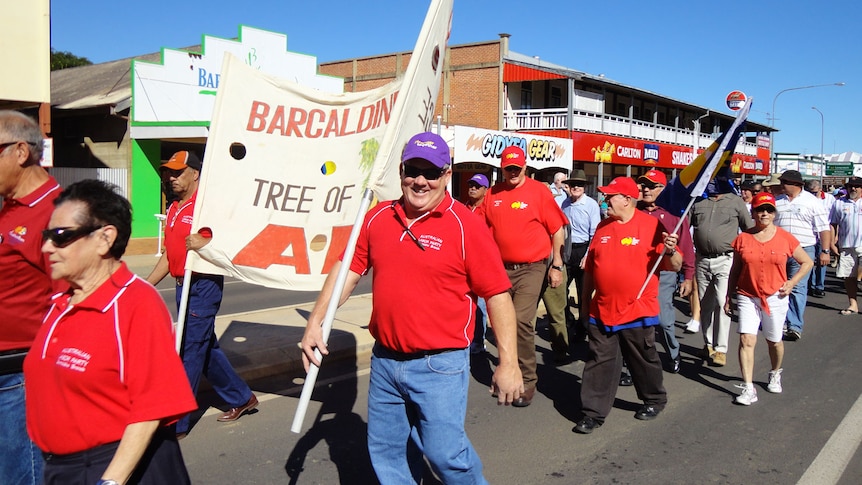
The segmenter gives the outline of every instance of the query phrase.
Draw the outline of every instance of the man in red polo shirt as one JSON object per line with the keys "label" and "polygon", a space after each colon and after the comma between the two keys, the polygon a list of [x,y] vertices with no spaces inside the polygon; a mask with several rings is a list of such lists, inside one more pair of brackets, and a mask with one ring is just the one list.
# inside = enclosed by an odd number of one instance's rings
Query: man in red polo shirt
{"label": "man in red polo shirt", "polygon": [[555,288],[564,283],[562,249],[565,242],[565,226],[569,222],[546,185],[526,176],[526,160],[522,148],[513,145],[506,148],[501,155],[501,166],[504,180],[496,184],[486,193],[485,200],[477,212],[485,218],[499,249],[512,286],[510,292],[517,315],[518,329],[518,358],[524,381],[525,392],[512,404],[517,407],[530,406],[537,385],[536,358],[533,323],[543,288],[543,282],[546,277],[550,287]]}
{"label": "man in red polo shirt", "polygon": [[[660,270],[677,272],[682,266],[683,257],[677,247],[678,235],[664,233],[658,219],[637,210],[638,186],[630,177],[616,177],[609,185],[597,188],[604,194],[609,205],[608,218],[599,223],[587,254],[585,263],[584,288],[580,291],[584,309],[589,308],[589,353],[582,376],[581,397],[583,417],[572,431],[587,434],[603,424],[613,405],[624,358],[629,367],[638,397],[645,403],[635,414],[635,419],[652,420],[664,409],[667,402],[660,359],[655,347],[655,326],[660,325],[658,295],[659,291],[658,276],[650,271],[657,259],[661,259]],[[640,295],[645,280],[648,284]]]}
{"label": "man in red polo shirt", "polygon": [[[482,474],[482,465],[464,430],[470,371],[469,345],[474,331],[477,297],[485,298],[499,353],[499,364],[492,379],[492,389],[500,404],[509,404],[524,391],[516,357],[514,310],[508,292],[510,286],[495,246],[482,221],[445,191],[452,173],[448,146],[442,138],[430,132],[413,136],[403,150],[400,168],[402,199],[380,203],[366,214],[340,300],[344,303],[362,276],[373,268],[373,307],[369,329],[377,341],[373,349],[368,402],[368,450],[380,484],[420,483],[425,455],[444,483],[487,483]],[[319,365],[313,351],[329,354],[320,328],[333,292],[341,261],[332,268],[309,318],[302,344],[304,363]],[[410,439],[418,435],[418,444]]]}
{"label": "man in red polo shirt", "polygon": [[60,185],[39,164],[42,154],[42,135],[38,125],[30,118],[17,111],[0,111],[0,194],[3,198],[0,214],[0,265],[3,269],[3,276],[0,280],[0,416],[0,483],[36,483],[41,481],[43,462],[40,451],[29,439],[26,431],[24,379],[22,369],[23,361],[48,309],[51,293],[67,288],[62,282],[53,287],[47,257],[41,253],[42,240],[41,231],[45,229],[53,209],[53,200],[61,193]]}
{"label": "man in red polo shirt", "polygon": [[[217,393],[229,406],[229,410],[216,419],[222,422],[234,421],[258,406],[258,401],[249,387],[235,371],[219,345],[214,328],[215,318],[222,300],[224,276],[193,273],[189,282],[184,280],[187,251],[199,249],[208,243],[212,234],[205,231],[191,235],[194,208],[202,163],[195,153],[188,151],[179,151],[160,167],[162,177],[170,182],[171,187],[177,198],[167,210],[165,234],[165,252],[147,279],[154,286],[169,274],[176,279],[176,301],[179,309],[183,285],[191,284],[183,343],[182,358],[192,389],[196,393],[201,375],[205,375]],[[187,414],[177,423],[177,434],[181,439],[189,431],[190,419]]]}

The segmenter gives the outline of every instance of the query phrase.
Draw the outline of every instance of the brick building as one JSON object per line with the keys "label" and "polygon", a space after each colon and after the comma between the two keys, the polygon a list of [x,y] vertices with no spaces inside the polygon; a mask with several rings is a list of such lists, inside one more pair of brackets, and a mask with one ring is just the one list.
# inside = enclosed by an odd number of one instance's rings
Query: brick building
{"label": "brick building", "polygon": [[[571,164],[564,169],[583,168],[596,186],[620,175],[636,176],[652,168],[659,168],[671,175],[688,164],[696,152],[706,147],[733,122],[735,116],[681,101],[594,75],[578,71],[510,51],[508,34],[500,34],[500,38],[490,41],[448,46],[444,61],[444,72],[436,106],[437,119],[446,127],[467,126],[485,129],[572,139],[574,143]],[[410,57],[409,51],[323,63],[319,67],[321,73],[345,78],[344,92],[368,90],[387,83],[406,70]],[[770,127],[748,121],[745,138],[739,142],[732,163],[732,169],[743,177],[768,176],[770,155],[769,138]],[[548,180],[552,173],[537,173],[536,178]]]}

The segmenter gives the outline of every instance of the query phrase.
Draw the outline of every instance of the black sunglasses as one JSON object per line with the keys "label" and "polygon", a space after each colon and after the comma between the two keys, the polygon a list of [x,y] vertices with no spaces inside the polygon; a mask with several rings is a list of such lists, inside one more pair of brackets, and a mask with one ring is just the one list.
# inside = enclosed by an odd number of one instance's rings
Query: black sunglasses
{"label": "black sunglasses", "polygon": [[437,180],[445,174],[445,169],[435,168],[437,167],[424,169],[411,165],[404,165],[404,176],[410,178],[417,178],[421,175],[427,180]]}
{"label": "black sunglasses", "polygon": [[60,248],[64,248],[80,238],[87,236],[95,231],[104,227],[104,225],[100,225],[96,226],[85,226],[75,229],[67,227],[59,227],[51,229],[46,229],[42,231],[43,240],[50,240],[55,247]]}
{"label": "black sunglasses", "polygon": [[7,148],[10,146],[16,145],[21,142],[17,141],[13,141],[15,142],[9,142],[0,144],[0,152],[2,152]]}
{"label": "black sunglasses", "polygon": [[766,205],[768,206],[762,206],[754,209],[755,212],[762,212],[764,211],[769,213],[773,213],[777,210],[774,207],[770,206]]}
{"label": "black sunglasses", "polygon": [[519,166],[513,165],[511,165],[503,168],[505,171],[513,173],[517,173],[521,172],[523,168]]}
{"label": "black sunglasses", "polygon": [[476,188],[485,187],[475,182],[468,182],[468,188]]}

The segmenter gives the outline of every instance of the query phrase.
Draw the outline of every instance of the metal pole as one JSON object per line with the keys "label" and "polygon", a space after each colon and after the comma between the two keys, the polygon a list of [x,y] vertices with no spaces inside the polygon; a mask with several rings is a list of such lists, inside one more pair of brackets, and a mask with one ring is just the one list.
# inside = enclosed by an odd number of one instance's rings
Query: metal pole
{"label": "metal pole", "polygon": [[[773,130],[770,134],[770,149],[772,152],[773,163],[775,159],[774,131],[776,118],[775,108],[777,99],[783,93],[788,91],[806,89],[821,87],[836,86],[840,87],[845,85],[844,81],[835,83],[821,84],[797,87],[787,88],[780,91],[774,97],[772,105],[771,120],[771,125]],[[774,173],[774,165],[770,171]]]}
{"label": "metal pole", "polygon": [[812,106],[812,109],[818,112],[821,118],[821,139],[820,148],[821,170],[821,187],[822,185],[823,176],[825,173],[826,166],[825,161],[824,146],[824,116],[822,112],[816,107]]}

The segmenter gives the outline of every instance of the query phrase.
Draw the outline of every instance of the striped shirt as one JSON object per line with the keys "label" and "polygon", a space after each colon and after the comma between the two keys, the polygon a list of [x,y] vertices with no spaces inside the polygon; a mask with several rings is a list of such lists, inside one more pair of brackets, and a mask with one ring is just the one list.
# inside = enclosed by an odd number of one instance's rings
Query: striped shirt
{"label": "striped shirt", "polygon": [[785,194],[776,197],[777,212],[775,220],[776,225],[789,232],[799,240],[801,247],[807,247],[815,245],[817,241],[817,233],[830,230],[828,216],[822,202],[812,194],[803,190],[792,200]]}
{"label": "striped shirt", "polygon": [[862,247],[862,198],[855,200],[855,201],[847,197],[841,197],[835,201],[830,216],[830,222],[838,228],[837,245],[840,248],[857,248]]}

